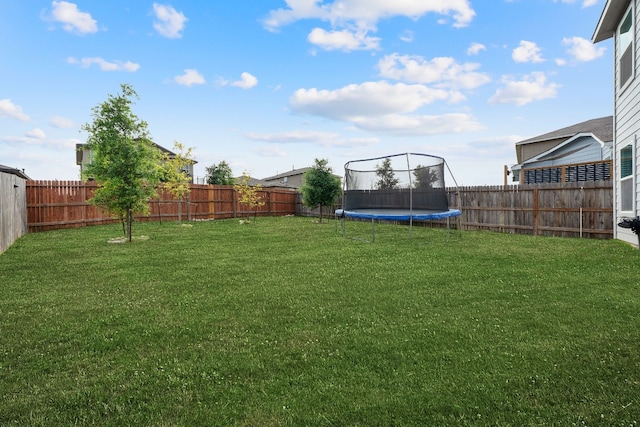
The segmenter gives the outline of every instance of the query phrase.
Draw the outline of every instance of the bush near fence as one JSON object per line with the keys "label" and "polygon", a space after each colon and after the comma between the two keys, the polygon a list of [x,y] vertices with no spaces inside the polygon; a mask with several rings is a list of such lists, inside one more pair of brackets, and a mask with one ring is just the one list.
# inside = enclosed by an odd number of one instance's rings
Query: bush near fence
{"label": "bush near fence", "polygon": [[[451,226],[464,230],[484,230],[523,234],[571,237],[608,238],[613,237],[613,191],[611,181],[593,182],[447,188],[449,207],[462,209],[462,215],[451,220]],[[109,215],[99,210],[88,202],[97,186],[95,182],[67,181],[27,181],[27,220],[29,232],[33,232],[116,222]],[[183,203],[182,212],[183,220],[209,220],[253,216],[254,212],[238,203],[236,191],[231,186],[193,185],[188,201],[178,202],[168,192],[160,191],[159,198],[150,202],[150,215],[135,218],[140,221],[174,221],[178,219],[178,203]],[[262,188],[261,193],[266,204],[258,209],[257,216],[282,216],[286,215],[319,216],[319,209],[311,210],[302,205],[300,193],[284,189]],[[335,208],[341,206],[340,201],[333,206],[323,208],[323,216],[331,219]],[[442,226],[447,223],[435,221],[423,225]]]}

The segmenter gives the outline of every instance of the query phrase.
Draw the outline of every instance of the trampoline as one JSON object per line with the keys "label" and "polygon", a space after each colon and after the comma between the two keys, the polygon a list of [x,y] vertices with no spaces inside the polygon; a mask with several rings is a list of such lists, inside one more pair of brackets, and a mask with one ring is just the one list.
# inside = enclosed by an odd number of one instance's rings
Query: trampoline
{"label": "trampoline", "polygon": [[411,153],[403,153],[381,157],[350,161],[345,164],[345,175],[343,183],[343,207],[335,211],[335,217],[341,219],[343,236],[347,237],[345,223],[345,218],[362,219],[371,219],[371,241],[375,240],[375,220],[409,222],[409,232],[411,237],[413,221],[446,220],[447,233],[450,229],[450,218],[461,215],[461,210],[449,208],[449,203],[445,185],[445,166],[453,178],[444,158],[427,154]]}

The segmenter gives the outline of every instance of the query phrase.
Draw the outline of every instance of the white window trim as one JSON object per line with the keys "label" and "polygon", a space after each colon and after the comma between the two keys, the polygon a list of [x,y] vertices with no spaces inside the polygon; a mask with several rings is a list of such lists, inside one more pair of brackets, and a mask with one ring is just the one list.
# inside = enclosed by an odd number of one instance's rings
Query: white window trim
{"label": "white window trim", "polygon": [[[631,2],[630,5],[623,15],[623,18],[620,22],[616,30],[616,36],[619,36],[621,27],[627,14],[631,11],[632,19],[632,33],[631,37],[632,55],[632,66],[631,75],[623,85],[619,87],[618,92],[620,95],[628,87],[635,78],[636,59],[635,57],[636,41],[635,37],[636,29],[636,22],[635,17],[634,2]],[[620,68],[621,57],[624,52],[619,52],[619,40],[616,40],[616,48],[615,57],[618,85],[621,81],[621,66]]]}
{"label": "white window trim", "polygon": [[[637,191],[636,188],[636,169],[637,171],[636,153],[637,147],[636,138],[634,135],[633,141],[621,147],[618,151],[619,163],[618,170],[620,186],[620,193],[622,192],[622,182],[625,181],[631,180],[632,194],[631,206],[631,210],[622,210],[622,194],[620,194],[620,211],[623,214],[627,216],[635,216]],[[632,170],[630,175],[623,177],[621,175],[621,171],[622,169],[621,164],[622,160],[621,155],[621,151],[628,146],[631,146],[632,156]]]}

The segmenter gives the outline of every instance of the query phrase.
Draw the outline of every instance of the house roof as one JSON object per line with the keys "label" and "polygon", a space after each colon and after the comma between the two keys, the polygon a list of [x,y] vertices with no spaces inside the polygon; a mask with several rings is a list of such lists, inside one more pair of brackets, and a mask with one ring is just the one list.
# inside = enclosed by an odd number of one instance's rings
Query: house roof
{"label": "house roof", "polygon": [[592,42],[596,43],[607,39],[613,37],[622,18],[630,3],[630,0],[607,0],[604,8],[592,37]]}
{"label": "house roof", "polygon": [[305,173],[307,170],[311,169],[310,167],[306,167],[304,168],[294,169],[290,171],[268,177],[262,179],[262,181],[268,181],[277,180],[285,177],[301,175]]}
{"label": "house roof", "polygon": [[586,134],[591,133],[601,141],[605,143],[613,141],[613,115],[589,120],[563,128],[524,140],[516,143],[516,145],[520,145],[545,141],[565,138],[569,139],[579,134]]}
{"label": "house roof", "polygon": [[11,174],[15,175],[26,180],[30,180],[30,179],[24,172],[24,170],[13,168],[3,165],[0,164],[0,172]]}

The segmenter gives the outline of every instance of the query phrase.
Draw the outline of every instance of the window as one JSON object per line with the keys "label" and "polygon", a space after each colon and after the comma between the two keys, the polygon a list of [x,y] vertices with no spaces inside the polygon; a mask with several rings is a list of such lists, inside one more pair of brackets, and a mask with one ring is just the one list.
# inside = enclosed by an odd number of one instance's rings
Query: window
{"label": "window", "polygon": [[620,189],[621,211],[633,211],[634,195],[634,159],[633,146],[630,144],[620,150]]}
{"label": "window", "polygon": [[633,8],[630,7],[625,16],[618,29],[618,38],[617,54],[616,54],[618,66],[619,87],[621,88],[625,87],[626,83],[633,77],[634,71],[634,37]]}

